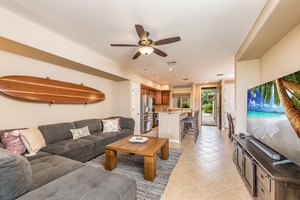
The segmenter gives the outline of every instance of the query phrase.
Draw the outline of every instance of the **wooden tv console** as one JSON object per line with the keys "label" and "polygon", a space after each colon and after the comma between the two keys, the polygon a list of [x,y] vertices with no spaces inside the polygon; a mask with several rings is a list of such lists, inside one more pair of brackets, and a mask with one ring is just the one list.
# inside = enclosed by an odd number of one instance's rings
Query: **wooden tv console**
{"label": "wooden tv console", "polygon": [[239,138],[238,135],[233,135],[233,160],[236,165],[238,170],[246,183],[252,194],[255,199],[264,200],[300,200],[300,167],[294,163],[289,163],[273,166],[274,160],[269,157],[259,149],[250,142],[249,138],[243,139]]}

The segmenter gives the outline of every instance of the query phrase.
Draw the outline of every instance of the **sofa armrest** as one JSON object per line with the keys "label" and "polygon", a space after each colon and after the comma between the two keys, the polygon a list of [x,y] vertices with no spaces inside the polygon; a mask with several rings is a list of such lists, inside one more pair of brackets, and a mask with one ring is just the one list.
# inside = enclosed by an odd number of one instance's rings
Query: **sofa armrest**
{"label": "sofa armrest", "polygon": [[120,117],[121,121],[121,129],[127,129],[134,130],[135,126],[135,122],[133,118]]}

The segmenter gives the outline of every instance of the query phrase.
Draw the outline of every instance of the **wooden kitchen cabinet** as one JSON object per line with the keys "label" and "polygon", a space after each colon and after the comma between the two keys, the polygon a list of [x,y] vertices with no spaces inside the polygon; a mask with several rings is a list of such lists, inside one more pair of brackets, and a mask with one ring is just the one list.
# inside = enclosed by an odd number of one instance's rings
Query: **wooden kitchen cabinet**
{"label": "wooden kitchen cabinet", "polygon": [[156,91],[156,93],[155,104],[160,105],[162,104],[162,92],[160,91]]}
{"label": "wooden kitchen cabinet", "polygon": [[168,90],[156,90],[153,88],[152,88],[145,86],[142,85],[141,88],[141,95],[146,95],[150,96],[155,99],[155,104],[158,105],[169,105],[170,101],[170,91]]}
{"label": "wooden kitchen cabinet", "polygon": [[165,105],[169,105],[170,99],[170,91],[162,91],[162,104]]}

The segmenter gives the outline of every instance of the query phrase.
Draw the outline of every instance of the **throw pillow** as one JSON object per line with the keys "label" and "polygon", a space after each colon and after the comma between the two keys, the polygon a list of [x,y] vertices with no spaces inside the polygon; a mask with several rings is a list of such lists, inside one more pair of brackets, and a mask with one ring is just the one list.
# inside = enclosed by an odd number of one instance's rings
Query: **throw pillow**
{"label": "throw pillow", "polygon": [[1,141],[3,145],[4,149],[8,150],[14,152],[12,153],[20,154],[24,153],[26,150],[26,148],[21,139],[19,134],[19,130],[15,130],[13,131],[6,132],[2,135],[1,140]]}
{"label": "throw pillow", "polygon": [[40,150],[42,148],[46,146],[46,143],[42,134],[39,130],[37,126],[33,126],[33,127],[24,130],[20,130],[20,133],[21,139],[25,146],[29,154],[34,154]]}
{"label": "throw pillow", "polygon": [[89,126],[85,126],[85,127],[77,129],[70,129],[71,133],[72,131],[73,139],[75,139],[86,136],[90,135],[90,133],[88,127]]}
{"label": "throw pillow", "polygon": [[102,120],[103,126],[103,133],[108,132],[115,132],[119,131],[119,118],[115,118],[113,119],[108,119],[104,120],[104,119]]}

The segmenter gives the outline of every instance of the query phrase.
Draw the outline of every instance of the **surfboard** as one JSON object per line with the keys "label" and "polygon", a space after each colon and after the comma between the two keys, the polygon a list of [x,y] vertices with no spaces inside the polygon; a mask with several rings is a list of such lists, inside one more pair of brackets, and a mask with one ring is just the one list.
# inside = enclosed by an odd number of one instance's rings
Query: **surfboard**
{"label": "surfboard", "polygon": [[28,76],[5,76],[0,78],[0,91],[5,94],[14,97],[34,101],[52,103],[61,103],[84,104],[93,103],[103,101],[105,98],[105,94],[95,89],[85,86],[81,84],[77,84],[55,80],[48,78],[43,78]]}

